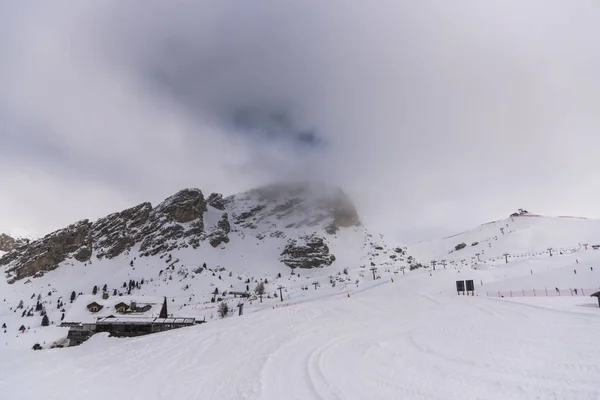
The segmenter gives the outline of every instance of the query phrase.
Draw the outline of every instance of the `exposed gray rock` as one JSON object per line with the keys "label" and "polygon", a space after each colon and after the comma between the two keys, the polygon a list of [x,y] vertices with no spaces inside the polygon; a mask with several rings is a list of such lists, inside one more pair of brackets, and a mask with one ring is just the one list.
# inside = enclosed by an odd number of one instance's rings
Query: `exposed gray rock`
{"label": "exposed gray rock", "polygon": [[216,227],[207,237],[211,246],[216,247],[224,243],[228,243],[230,239],[229,239],[228,235],[231,231],[231,227],[229,222],[227,213],[223,213]]}
{"label": "exposed gray rock", "polygon": [[225,210],[225,200],[223,199],[223,195],[219,193],[211,193],[207,199],[207,204],[213,207],[214,208],[222,211]]}
{"label": "exposed gray rock", "polygon": [[29,244],[30,240],[23,238],[14,238],[6,234],[0,234],[0,251],[6,252],[10,252],[16,248]]}
{"label": "exposed gray rock", "polygon": [[[263,241],[272,240],[284,241],[291,231],[294,236],[301,232],[305,235],[288,242],[280,256],[280,261],[293,268],[313,268],[331,265],[335,259],[322,236],[326,232],[333,235],[343,228],[359,226],[360,222],[356,209],[341,190],[301,183],[270,185],[226,198],[215,192],[206,199],[198,188],[183,190],[168,198],[154,208],[148,202],[107,216],[91,223],[87,219],[34,241],[20,244],[0,235],[0,245],[11,250],[0,261],[0,266],[5,266],[11,280],[34,276],[53,270],[62,262],[69,259],[80,262],[88,262],[95,257],[112,259],[139,247],[139,257],[165,254],[178,249],[190,247],[198,248],[204,240],[215,248],[229,242],[234,234],[243,239],[247,234]],[[211,206],[210,214],[216,210],[224,211],[216,224],[210,227],[205,226],[204,215],[208,210],[207,205]]]}
{"label": "exposed gray rock", "polygon": [[5,234],[0,234],[0,251],[8,252],[14,249],[16,242],[16,240],[10,236],[9,236]]}
{"label": "exposed gray rock", "polygon": [[87,220],[83,220],[64,229],[52,233],[41,239],[31,242],[31,244],[15,249],[0,259],[0,265],[7,265],[14,262],[6,272],[11,276],[9,283],[25,277],[33,276],[43,271],[49,271],[57,268],[60,263],[68,258],[78,254],[82,248],[91,247],[91,223]]}
{"label": "exposed gray rock", "polygon": [[317,268],[329,266],[335,261],[335,256],[329,252],[329,248],[326,244],[323,238],[313,235],[301,236],[298,240],[290,239],[281,254],[280,261],[289,267],[294,268]]}
{"label": "exposed gray rock", "polygon": [[[197,247],[203,238],[204,233],[203,216],[206,206],[202,192],[196,189],[186,189],[170,197],[153,209],[149,203],[144,203],[121,212],[112,214],[98,220],[93,224],[86,220],[53,233],[22,247],[18,247],[0,259],[0,266],[9,265],[8,271],[12,281],[55,269],[59,264],[67,259],[72,258],[80,262],[87,262],[94,256],[100,259],[117,257],[140,242],[140,256],[154,255],[189,245]],[[226,222],[221,222],[222,228],[227,228]]]}

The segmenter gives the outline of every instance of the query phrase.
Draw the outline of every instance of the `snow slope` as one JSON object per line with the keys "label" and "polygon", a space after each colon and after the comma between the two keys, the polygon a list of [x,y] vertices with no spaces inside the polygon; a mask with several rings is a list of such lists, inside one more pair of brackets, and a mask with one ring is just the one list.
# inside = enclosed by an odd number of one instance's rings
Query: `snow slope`
{"label": "snow slope", "polygon": [[[441,240],[427,241],[410,246],[410,252],[415,258],[428,262],[432,260],[443,260],[458,262],[465,260],[468,264],[477,260],[476,254],[480,253],[479,260],[489,262],[505,262],[504,254],[508,253],[510,258],[550,256],[547,248],[555,249],[554,254],[562,252],[572,252],[586,249],[582,244],[588,244],[588,250],[594,244],[600,244],[600,220],[564,217],[549,217],[533,215],[528,215],[496,221],[482,225],[475,229],[445,238]],[[455,250],[455,246],[464,243],[468,246],[460,250]]]}
{"label": "snow slope", "polygon": [[[259,282],[265,282],[266,292],[263,304],[254,297],[245,305],[247,313],[268,306],[279,298],[278,287],[283,286],[282,295],[289,299],[306,298],[307,288],[318,282],[322,289],[337,284],[359,284],[369,277],[371,262],[383,270],[398,270],[404,263],[402,255],[388,247],[381,235],[372,235],[365,227],[348,217],[356,214],[351,204],[343,204],[346,198],[336,189],[296,185],[273,185],[232,196],[223,200],[223,204],[209,203],[203,214],[203,222],[207,234],[218,228],[225,211],[232,221],[228,241],[214,247],[205,240],[196,248],[189,246],[179,246],[163,253],[145,257],[140,256],[140,243],[115,257],[98,259],[96,255],[102,250],[99,243],[89,261],[79,261],[75,258],[67,258],[54,269],[44,272],[42,276],[20,279],[9,285],[5,279],[0,279],[0,325],[7,324],[6,332],[0,330],[0,349],[29,348],[39,342],[44,348],[66,337],[66,329],[53,328],[51,337],[41,329],[42,316],[40,312],[27,312],[36,306],[38,296],[52,326],[56,327],[71,309],[70,296],[74,290],[77,294],[89,295],[94,287],[103,288],[105,284],[111,297],[129,294],[128,283],[133,280],[141,285],[133,287],[130,294],[136,296],[165,296],[168,300],[170,313],[176,316],[215,319],[219,298],[235,308],[239,301],[229,291],[253,291]],[[280,261],[279,256],[290,240],[299,240],[307,234],[315,234],[325,238],[329,251],[337,257],[333,264],[322,268],[293,270]],[[326,231],[336,219],[341,227],[331,234]],[[171,197],[157,207],[167,207],[175,197]],[[10,265],[0,269],[3,274],[10,269]],[[24,333],[18,331],[22,324],[26,328]],[[186,229],[190,223],[181,223]],[[23,309],[17,306],[23,300]]]}
{"label": "snow slope", "polygon": [[[597,221],[539,217],[489,224],[458,236],[415,246],[425,260],[444,254],[449,264],[406,271],[378,262],[375,281],[365,256],[381,238],[373,238],[360,227],[332,238],[331,246],[342,261],[329,268],[283,272],[254,251],[251,262],[241,262],[254,246],[274,245],[255,237],[231,238],[230,246],[240,246],[235,259],[206,248],[202,254],[209,267],[198,272],[197,253],[183,248],[171,258],[133,259],[127,255],[85,266],[68,264],[29,282],[0,283],[1,292],[14,300],[23,297],[28,308],[42,290],[51,320],[57,321],[60,311],[49,306],[60,293],[69,293],[73,285],[109,284],[109,291],[120,289],[122,282],[144,278],[146,282],[132,293],[137,296],[168,296],[169,313],[206,319],[210,323],[138,338],[120,339],[97,335],[77,348],[47,349],[67,333],[58,327],[39,328],[38,317],[22,317],[8,307],[0,308],[0,322],[9,321],[0,356],[0,393],[8,398],[31,399],[120,398],[145,399],[474,399],[600,399],[600,351],[597,334],[600,324],[600,310],[589,292],[600,289],[600,252],[577,244],[594,241]],[[267,278],[267,294],[262,303],[255,297],[245,302],[243,317],[234,312],[224,319],[216,317],[216,303],[209,302],[215,288],[235,312],[239,299],[222,293],[226,290],[244,290]],[[459,240],[492,244],[488,259],[467,261],[447,252]],[[476,296],[456,295],[455,280],[474,279]],[[21,321],[36,322],[24,333],[15,332]],[[510,229],[496,238],[485,240],[507,222]],[[28,350],[37,341],[46,349],[39,352]],[[551,246],[558,250],[552,257],[544,249]],[[279,284],[283,287],[283,302],[277,297]],[[476,251],[470,247],[461,250],[465,256]],[[512,253],[507,263],[499,254]],[[177,259],[176,268],[165,269]]]}
{"label": "snow slope", "polygon": [[591,297],[547,298],[545,304],[536,303],[537,299],[501,299],[478,296],[457,296],[451,289],[459,270],[447,269],[430,274],[424,271],[378,280],[349,297],[345,295],[232,317],[213,323],[132,339],[119,339],[96,336],[79,347],[36,352],[6,351],[0,359],[0,393],[9,398],[36,399],[42,396],[49,400],[124,398],[141,399],[349,399],[600,399],[600,349],[597,345],[597,333],[600,326],[600,311]]}

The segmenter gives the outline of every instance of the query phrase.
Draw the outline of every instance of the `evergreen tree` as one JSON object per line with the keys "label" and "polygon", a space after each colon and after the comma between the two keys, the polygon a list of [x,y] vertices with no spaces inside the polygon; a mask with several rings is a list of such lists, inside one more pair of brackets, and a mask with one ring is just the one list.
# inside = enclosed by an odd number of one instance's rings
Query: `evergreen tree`
{"label": "evergreen tree", "polygon": [[92,294],[95,295],[96,295],[98,290],[97,286],[96,285],[93,287]]}
{"label": "evergreen tree", "polygon": [[49,325],[49,320],[47,315],[44,315],[42,319],[42,321],[41,325],[45,327]]}
{"label": "evergreen tree", "polygon": [[70,298],[70,302],[72,303],[76,298],[76,294],[75,291],[72,291]]}
{"label": "evergreen tree", "polygon": [[226,302],[221,302],[218,309],[218,312],[221,318],[225,318],[229,312],[229,307]]}
{"label": "evergreen tree", "polygon": [[107,290],[107,284],[104,284],[103,288],[102,289],[105,293]]}
{"label": "evergreen tree", "polygon": [[260,295],[264,295],[265,291],[265,286],[262,282],[258,284],[255,289],[256,294]]}

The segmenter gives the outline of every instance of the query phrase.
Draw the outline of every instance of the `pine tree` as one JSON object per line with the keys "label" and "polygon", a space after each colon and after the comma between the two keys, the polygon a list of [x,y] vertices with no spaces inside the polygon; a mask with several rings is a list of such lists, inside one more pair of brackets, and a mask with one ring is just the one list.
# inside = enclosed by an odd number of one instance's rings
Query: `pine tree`
{"label": "pine tree", "polygon": [[70,302],[72,303],[76,298],[76,294],[75,291],[72,291],[70,298]]}
{"label": "pine tree", "polygon": [[42,321],[41,325],[45,327],[49,325],[49,320],[47,315],[44,315],[42,319]]}
{"label": "pine tree", "polygon": [[260,295],[264,295],[265,291],[265,286],[262,282],[258,284],[255,289],[256,294]]}
{"label": "pine tree", "polygon": [[107,290],[107,284],[104,284],[103,288],[102,289],[105,293]]}
{"label": "pine tree", "polygon": [[225,318],[228,315],[229,311],[229,307],[226,302],[221,302],[218,309],[218,312],[221,318]]}
{"label": "pine tree", "polygon": [[260,298],[261,304],[262,302],[262,297],[265,293],[265,288],[264,283],[260,282],[256,287],[255,290],[256,294],[258,294]]}
{"label": "pine tree", "polygon": [[98,290],[97,286],[96,285],[93,287],[92,294],[95,295],[96,295]]}

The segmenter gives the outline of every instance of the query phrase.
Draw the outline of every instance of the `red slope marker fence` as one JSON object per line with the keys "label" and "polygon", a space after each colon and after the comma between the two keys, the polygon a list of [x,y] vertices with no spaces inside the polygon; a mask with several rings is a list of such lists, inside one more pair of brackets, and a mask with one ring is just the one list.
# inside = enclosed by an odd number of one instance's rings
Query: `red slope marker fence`
{"label": "red slope marker fence", "polygon": [[488,297],[550,297],[573,296],[588,296],[600,290],[600,288],[577,288],[567,289],[547,288],[542,289],[526,289],[503,291],[490,291],[486,292]]}

